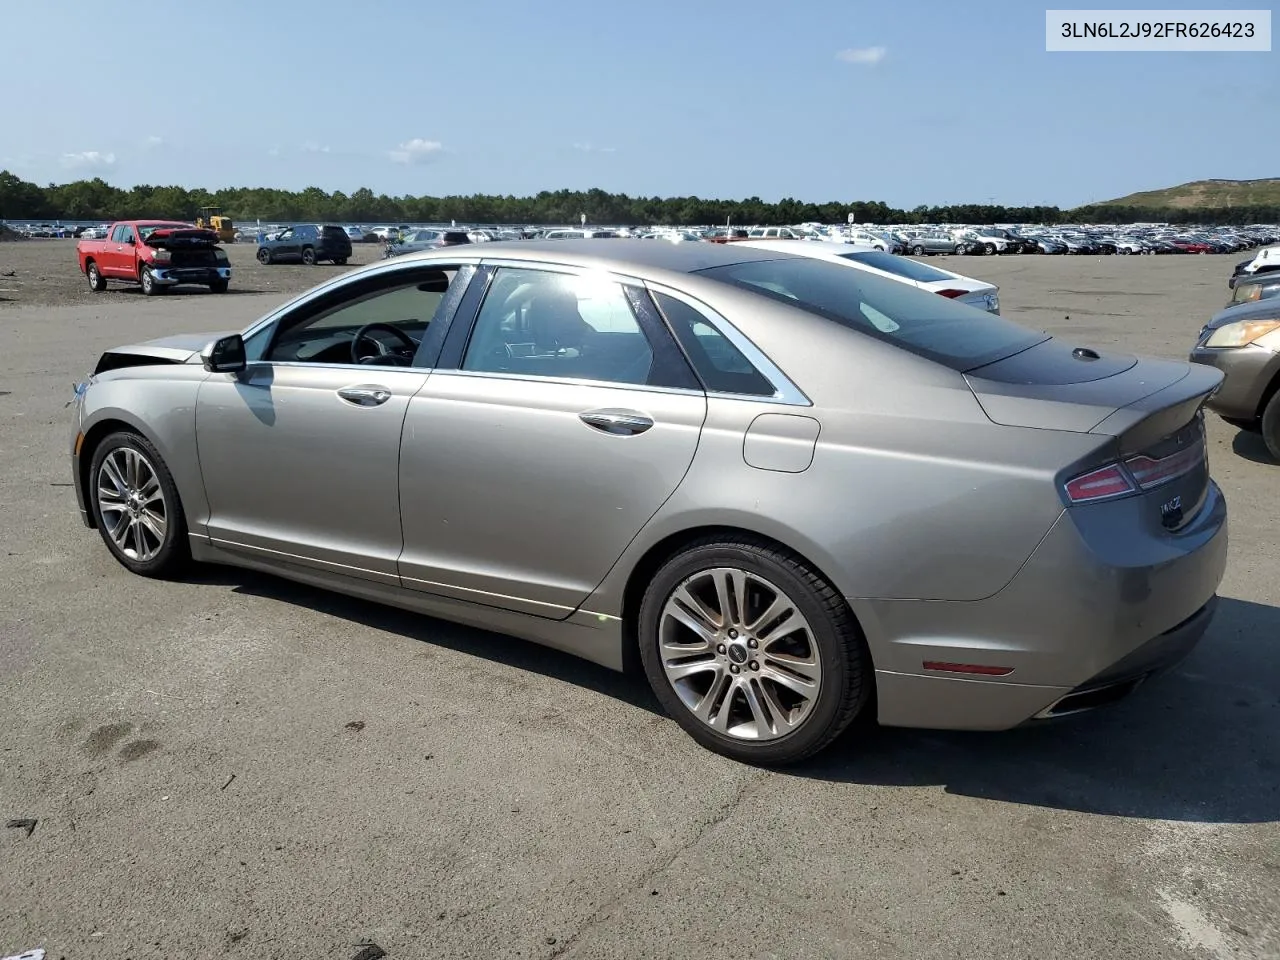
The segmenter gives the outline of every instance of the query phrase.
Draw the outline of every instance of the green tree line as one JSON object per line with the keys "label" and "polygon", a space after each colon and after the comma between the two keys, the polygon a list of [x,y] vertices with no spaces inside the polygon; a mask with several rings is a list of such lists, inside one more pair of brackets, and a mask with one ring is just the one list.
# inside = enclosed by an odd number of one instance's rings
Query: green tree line
{"label": "green tree line", "polygon": [[475,194],[464,196],[388,196],[363,188],[348,194],[311,187],[298,191],[264,188],[189,189],[178,186],[137,185],[125,191],[98,178],[41,186],[0,170],[0,218],[13,221],[64,220],[109,220],[147,217],[192,220],[203,206],[215,205],[238,222],[330,221],[360,223],[438,222],[532,224],[576,223],[584,213],[590,223],[622,225],[677,224],[793,224],[803,222],[843,223],[851,213],[858,223],[951,223],[1172,222],[1198,224],[1280,223],[1280,206],[1183,209],[1142,208],[1104,204],[1066,210],[1053,206],[1012,207],[988,204],[965,204],[897,209],[879,201],[804,202],[790,198],[771,203],[752,197],[735,201],[695,197],[634,197],[596,189],[545,191],[529,196]]}

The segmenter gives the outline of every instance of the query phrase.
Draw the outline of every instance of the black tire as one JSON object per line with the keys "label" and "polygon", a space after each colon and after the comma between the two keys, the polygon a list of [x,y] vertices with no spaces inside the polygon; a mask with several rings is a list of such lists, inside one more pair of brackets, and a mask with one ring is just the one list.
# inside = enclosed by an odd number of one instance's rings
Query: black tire
{"label": "black tire", "polygon": [[317,262],[316,254],[314,248],[310,246],[304,246],[301,251],[301,262],[305,265],[314,266]]}
{"label": "black tire", "polygon": [[260,247],[257,252],[256,255],[258,262],[264,265],[270,265],[273,261],[273,256],[270,248]]}
{"label": "black tire", "polygon": [[158,295],[164,292],[164,287],[155,282],[154,275],[150,267],[146,265],[142,265],[140,272],[139,279],[142,291],[144,295],[149,297]]}
{"label": "black tire", "polygon": [[95,262],[89,261],[86,266],[86,276],[92,292],[103,292],[107,287],[107,281],[101,274]]}
{"label": "black tire", "polygon": [[[184,512],[171,473],[155,448],[147,439],[135,433],[123,431],[108,435],[94,450],[86,485],[86,497],[96,526],[109,551],[125,568],[138,575],[156,578],[172,578],[182,573],[190,562],[191,558]],[[150,465],[162,493],[165,519],[165,536],[155,556],[142,560],[131,557],[113,539],[109,522],[105,522],[97,493],[99,476],[104,461],[115,452],[127,449],[140,453]]]}
{"label": "black tire", "polygon": [[915,245],[917,246],[912,247],[912,254],[918,257],[924,255],[925,251],[924,247],[920,245]]}
{"label": "black tire", "polygon": [[333,262],[337,265],[346,265],[349,259],[345,257],[339,257],[335,258]]}
{"label": "black tire", "polygon": [[212,293],[219,294],[223,294],[227,292],[229,288],[229,281],[225,280],[218,280],[209,284],[209,288]]}
{"label": "black tire", "polygon": [[1272,395],[1264,410],[1261,419],[1261,433],[1264,443],[1273,459],[1280,463],[1280,389]]}
{"label": "black tire", "polygon": [[983,248],[985,255],[995,255],[997,252],[996,246],[990,243],[986,243]]}
{"label": "black tire", "polygon": [[[688,734],[708,749],[742,762],[769,766],[799,762],[826,747],[856,719],[871,699],[874,681],[870,657],[862,632],[841,593],[798,556],[768,542],[745,535],[731,538],[712,536],[694,542],[666,562],[651,581],[642,600],[638,621],[639,651],[649,683],[664,708]],[[795,730],[778,738],[759,742],[732,737],[715,730],[694,715],[679,696],[665,674],[659,649],[661,614],[671,593],[692,576],[717,567],[737,567],[774,583],[788,595],[808,622],[822,669],[822,682],[811,710]]]}

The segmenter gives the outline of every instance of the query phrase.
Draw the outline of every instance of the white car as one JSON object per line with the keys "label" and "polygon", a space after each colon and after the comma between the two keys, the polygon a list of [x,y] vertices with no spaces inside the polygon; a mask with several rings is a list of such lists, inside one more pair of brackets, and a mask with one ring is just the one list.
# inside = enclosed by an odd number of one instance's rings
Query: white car
{"label": "white car", "polygon": [[740,242],[740,246],[812,257],[842,264],[910,285],[992,313],[999,314],[999,288],[995,285],[867,246],[828,241],[799,244],[787,241],[747,240]]}

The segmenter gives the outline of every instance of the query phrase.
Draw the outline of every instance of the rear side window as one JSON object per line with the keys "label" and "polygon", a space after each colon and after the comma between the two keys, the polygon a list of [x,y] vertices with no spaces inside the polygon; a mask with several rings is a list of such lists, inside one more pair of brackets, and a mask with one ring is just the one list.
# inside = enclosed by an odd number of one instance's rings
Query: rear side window
{"label": "rear side window", "polygon": [[705,269],[700,274],[822,317],[915,354],[963,372],[1012,355],[1047,339],[1047,335],[1024,327],[993,314],[902,283],[816,259],[798,258],[752,261]]}
{"label": "rear side window", "polygon": [[459,244],[471,242],[469,236],[464,232],[445,232],[443,236],[443,242],[451,244]]}
{"label": "rear side window", "polygon": [[933,282],[955,279],[948,274],[915,260],[878,251],[872,252],[855,252],[837,255],[842,258],[918,282]]}
{"label": "rear side window", "polygon": [[325,237],[341,239],[348,239],[348,234],[343,228],[336,226],[326,226],[322,228],[322,233]]}
{"label": "rear side window", "polygon": [[654,299],[708,391],[754,396],[774,396],[775,388],[701,311],[678,299],[656,291]]}

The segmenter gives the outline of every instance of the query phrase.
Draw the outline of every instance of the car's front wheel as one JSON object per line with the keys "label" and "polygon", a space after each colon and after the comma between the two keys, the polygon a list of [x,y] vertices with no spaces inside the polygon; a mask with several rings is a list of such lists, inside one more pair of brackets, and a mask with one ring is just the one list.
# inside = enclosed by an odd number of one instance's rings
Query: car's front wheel
{"label": "car's front wheel", "polygon": [[107,286],[106,280],[102,276],[96,263],[90,261],[87,265],[86,270],[86,274],[90,289],[94,292],[101,292],[105,290]]}
{"label": "car's front wheel", "polygon": [[124,431],[110,434],[97,447],[92,458],[86,486],[94,521],[107,547],[120,563],[135,574],[151,577],[168,577],[179,573],[190,559],[185,519],[174,482],[167,466],[152,444],[142,436]]}
{"label": "car's front wheel", "polygon": [[824,748],[854,720],[870,698],[873,679],[865,641],[848,605],[838,591],[802,559],[763,540],[712,538],[694,543],[667,562],[654,577],[642,600],[638,626],[641,659],[650,683],[665,709],[694,739],[714,751],[747,763],[778,764],[799,761]]}
{"label": "car's front wheel", "polygon": [[1261,433],[1265,444],[1272,457],[1280,463],[1280,390],[1272,395],[1264,410],[1261,419]]}
{"label": "car's front wheel", "polygon": [[154,296],[164,291],[162,286],[156,282],[152,269],[148,266],[144,265],[141,269],[140,278],[140,283],[142,291],[145,296]]}
{"label": "car's front wheel", "polygon": [[229,281],[225,280],[218,280],[210,283],[209,288],[212,293],[218,294],[222,294],[227,292],[229,288]]}
{"label": "car's front wheel", "polygon": [[313,247],[307,246],[302,248],[301,255],[301,262],[305,265],[315,265],[317,261],[316,253]]}

